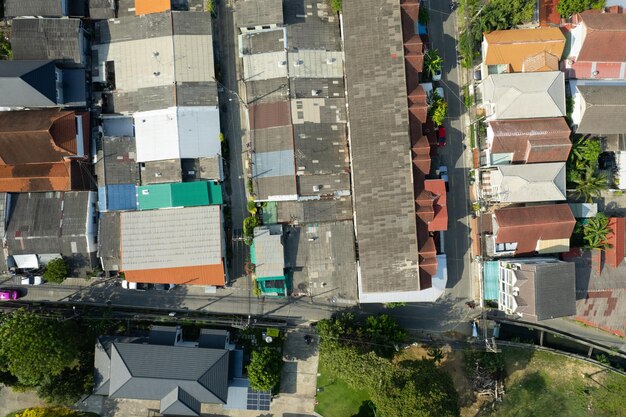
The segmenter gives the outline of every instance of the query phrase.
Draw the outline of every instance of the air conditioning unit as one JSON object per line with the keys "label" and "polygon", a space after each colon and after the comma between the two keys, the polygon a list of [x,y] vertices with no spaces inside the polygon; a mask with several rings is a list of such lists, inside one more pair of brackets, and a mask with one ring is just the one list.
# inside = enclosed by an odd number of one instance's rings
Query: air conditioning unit
{"label": "air conditioning unit", "polygon": [[322,92],[319,90],[312,90],[311,93],[312,96],[320,96],[318,95]]}
{"label": "air conditioning unit", "polygon": [[296,66],[302,66],[304,63],[304,61],[299,59],[300,60],[296,60],[295,65]]}
{"label": "air conditioning unit", "polygon": [[331,65],[335,63],[336,62],[336,58],[332,57],[328,57],[326,61],[327,64]]}
{"label": "air conditioning unit", "polygon": [[279,67],[285,67],[287,65],[287,61],[286,61],[282,60],[284,61],[279,61],[278,64]]}
{"label": "air conditioning unit", "polygon": [[314,185],[313,187],[313,191],[315,192],[319,192],[321,190],[322,186],[320,185]]}

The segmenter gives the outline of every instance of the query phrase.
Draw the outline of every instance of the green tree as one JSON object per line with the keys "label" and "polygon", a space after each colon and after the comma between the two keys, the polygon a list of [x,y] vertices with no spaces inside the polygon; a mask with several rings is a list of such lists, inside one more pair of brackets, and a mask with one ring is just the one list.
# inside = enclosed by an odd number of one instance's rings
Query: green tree
{"label": "green tree", "polygon": [[431,77],[441,71],[443,62],[443,58],[439,54],[437,49],[429,49],[424,55],[424,72],[430,73]]}
{"label": "green tree", "polygon": [[6,367],[18,380],[20,384],[28,386],[35,386],[46,379],[60,375],[65,368],[76,366],[79,353],[79,340],[78,329],[74,321],[58,321],[42,317],[21,309],[2,317],[0,324],[0,356],[5,360]]}
{"label": "green tree", "polygon": [[608,249],[610,245],[608,243],[608,236],[610,232],[609,223],[609,219],[604,213],[598,213],[596,217],[588,219],[583,228],[583,238],[588,248],[593,249]]}
{"label": "green tree", "polygon": [[581,177],[572,179],[575,186],[575,196],[578,198],[583,197],[586,203],[592,203],[594,198],[599,198],[601,195],[601,191],[608,188],[608,178],[604,173],[596,174],[594,172],[591,168],[587,168]]}
{"label": "green tree", "polygon": [[591,9],[603,9],[605,1],[603,0],[560,0],[557,5],[557,11],[561,17],[568,18],[575,14]]}
{"label": "green tree", "polygon": [[446,118],[448,110],[448,104],[443,99],[439,99],[432,104],[431,109],[430,115],[432,119],[436,126],[441,126]]}
{"label": "green tree", "polygon": [[398,344],[403,343],[406,339],[407,333],[397,322],[397,321],[388,315],[382,314],[383,315],[368,316],[365,321],[364,330],[364,334],[365,338],[364,342],[372,344],[372,350],[382,357],[391,356],[394,352]]}
{"label": "green tree", "polygon": [[2,33],[0,33],[0,60],[12,59],[12,51],[10,42],[8,38]]}
{"label": "green tree", "polygon": [[432,359],[436,364],[440,363],[444,358],[444,354],[442,349],[436,346],[432,346],[427,349],[427,353],[428,357]]}
{"label": "green tree", "polygon": [[275,349],[269,347],[265,347],[259,351],[253,351],[251,357],[251,361],[247,368],[250,385],[253,389],[260,391],[266,391],[271,390],[277,385],[280,380],[280,375],[282,367],[282,356],[280,352]]}
{"label": "green tree", "polygon": [[335,13],[340,13],[342,10],[342,0],[329,0],[331,8]]}
{"label": "green tree", "polygon": [[40,383],[37,389],[37,395],[48,403],[62,405],[70,406],[77,402],[82,396],[89,393],[93,387],[92,361],[90,366],[73,368],[65,368],[58,376],[47,378]]}
{"label": "green tree", "polygon": [[68,274],[68,270],[66,262],[61,258],[57,258],[52,260],[47,264],[46,269],[43,275],[46,280],[50,282],[59,283],[63,282],[67,278]]}

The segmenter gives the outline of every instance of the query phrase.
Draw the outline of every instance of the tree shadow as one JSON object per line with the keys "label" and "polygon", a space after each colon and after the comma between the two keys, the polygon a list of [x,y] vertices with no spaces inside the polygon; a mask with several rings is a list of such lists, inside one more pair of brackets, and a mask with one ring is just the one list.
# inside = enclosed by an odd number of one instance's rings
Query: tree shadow
{"label": "tree shadow", "polygon": [[376,417],[375,407],[374,404],[371,400],[366,400],[361,404],[357,413],[351,416],[352,417]]}

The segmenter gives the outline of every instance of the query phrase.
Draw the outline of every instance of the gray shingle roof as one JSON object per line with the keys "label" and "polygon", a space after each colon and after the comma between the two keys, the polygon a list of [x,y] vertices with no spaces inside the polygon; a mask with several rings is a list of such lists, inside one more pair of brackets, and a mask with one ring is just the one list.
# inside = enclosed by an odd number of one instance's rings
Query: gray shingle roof
{"label": "gray shingle roof", "polygon": [[357,230],[361,271],[361,288],[362,292],[419,291],[418,252],[415,209],[413,192],[407,96],[403,55],[403,43],[399,2],[392,0],[354,0],[343,2],[345,63],[348,100],[350,111],[352,166]]}
{"label": "gray shingle roof", "polygon": [[226,341],[228,337],[228,331],[224,330],[216,329],[201,329],[198,344],[199,348],[208,348],[221,349],[225,348]]}
{"label": "gray shingle roof", "polygon": [[30,18],[13,19],[11,41],[14,60],[57,60],[67,64],[84,64],[84,50],[86,42],[82,28],[82,23],[80,19]]}
{"label": "gray shingle roof", "polygon": [[153,325],[150,327],[149,338],[149,343],[155,345],[173,346],[175,345],[178,328],[174,326],[165,326]]}
{"label": "gray shingle roof", "polygon": [[235,15],[237,27],[244,27],[277,24],[279,25],[283,23],[283,0],[241,0],[236,3],[236,10]]}
{"label": "gray shingle roof", "polygon": [[114,343],[111,347],[110,378],[110,388],[109,397],[114,398],[124,398],[154,400],[161,400],[176,387],[180,387],[202,403],[225,403],[227,398],[228,368],[229,353],[224,349],[214,349],[194,348],[179,346],[163,346],[147,344],[119,343]]}
{"label": "gray shingle roof", "polygon": [[518,311],[526,315],[535,316],[539,320],[574,315],[576,312],[575,267],[574,263],[564,262],[552,263],[521,264],[521,270],[514,271],[518,281],[516,285],[520,290],[516,300],[518,304]]}
{"label": "gray shingle roof", "polygon": [[527,164],[502,165],[483,175],[483,191],[500,202],[517,203],[552,201],[562,201],[566,199],[566,169],[564,161],[555,163]]}
{"label": "gray shingle roof", "polygon": [[60,17],[65,16],[62,5],[65,2],[62,0],[4,0],[4,17],[31,16],[37,16]]}
{"label": "gray shingle roof", "polygon": [[161,399],[160,413],[164,415],[187,416],[200,416],[201,403],[190,394],[179,387],[175,387],[171,392]]}
{"label": "gray shingle roof", "polygon": [[0,93],[0,106],[15,107],[24,107],[28,106],[37,107],[46,107],[55,106],[57,103],[55,84],[55,64],[51,61],[0,61]]}
{"label": "gray shingle roof", "polygon": [[584,101],[581,120],[575,132],[579,133],[608,134],[621,134],[626,133],[626,86],[622,85],[585,86],[579,84],[577,88],[581,95]]}

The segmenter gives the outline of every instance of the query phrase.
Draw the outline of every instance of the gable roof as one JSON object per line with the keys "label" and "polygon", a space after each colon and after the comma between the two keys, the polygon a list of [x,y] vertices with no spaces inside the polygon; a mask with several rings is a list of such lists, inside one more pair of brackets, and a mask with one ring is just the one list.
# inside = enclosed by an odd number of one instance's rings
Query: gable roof
{"label": "gable roof", "polygon": [[83,64],[84,37],[81,19],[67,18],[62,19],[54,18],[19,18],[12,21],[11,45],[13,53],[13,60],[58,60],[68,64]]}
{"label": "gable roof", "polygon": [[600,13],[590,10],[579,14],[578,17],[586,27],[586,32],[581,49],[576,60],[579,61],[602,62],[626,62],[626,14],[620,13]]}
{"label": "gable roof", "polygon": [[566,162],[572,145],[570,140],[571,130],[564,118],[559,118],[524,119],[504,120],[494,120],[489,122],[489,128],[493,134],[491,145],[491,153],[513,153],[512,163]]}
{"label": "gable roof", "polygon": [[576,133],[609,134],[621,134],[626,133],[626,97],[626,85],[604,85],[596,86],[579,84],[576,87],[584,101],[581,118],[576,129]]}
{"label": "gable roof", "polygon": [[177,386],[171,392],[161,399],[160,409],[160,413],[164,415],[189,416],[200,416],[201,403],[189,393]]}
{"label": "gable roof", "polygon": [[110,354],[110,371],[109,394],[110,398],[122,398],[156,400],[164,399],[178,386],[202,403],[226,403],[228,386],[228,370],[229,352],[224,349],[212,349],[116,342],[112,342]]}
{"label": "gable roof", "polygon": [[0,61],[0,93],[0,106],[15,107],[24,107],[28,106],[37,107],[49,107],[57,105],[57,98],[55,84],[55,72],[56,68],[54,62],[49,60],[29,61]]}
{"label": "gable roof", "polygon": [[560,117],[565,115],[565,94],[564,75],[560,70],[551,72],[520,73],[506,74],[492,74],[483,83],[483,98],[485,102],[490,102],[495,106],[494,119],[500,120],[507,119],[553,117]]}
{"label": "gable roof", "polygon": [[569,239],[573,231],[576,221],[568,204],[554,204],[537,206],[506,208],[495,210],[494,215],[498,228],[493,230],[496,235],[496,243],[508,243],[517,242],[516,255],[533,253],[536,249],[538,241],[545,240]]}
{"label": "gable roof", "polygon": [[566,199],[566,170],[565,161],[555,163],[548,163],[525,165],[504,165],[483,173],[483,180],[486,176],[489,181],[483,181],[483,191],[487,191],[491,195],[499,202],[515,203],[553,201],[561,201]]}
{"label": "gable roof", "polygon": [[[487,45],[484,63],[488,65],[509,64],[513,72],[549,71],[558,69],[558,61],[562,55],[565,45],[565,38],[559,28],[545,27],[547,28],[498,30],[483,35]],[[553,61],[547,70],[541,66],[529,67],[530,62],[526,62],[529,58],[538,56],[542,53],[546,53],[556,59],[557,67],[553,67]]]}

